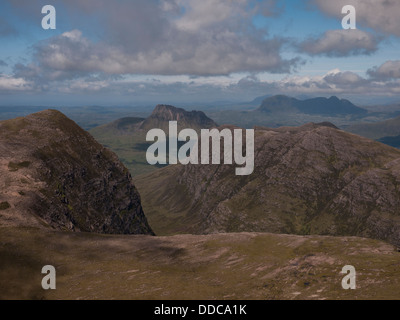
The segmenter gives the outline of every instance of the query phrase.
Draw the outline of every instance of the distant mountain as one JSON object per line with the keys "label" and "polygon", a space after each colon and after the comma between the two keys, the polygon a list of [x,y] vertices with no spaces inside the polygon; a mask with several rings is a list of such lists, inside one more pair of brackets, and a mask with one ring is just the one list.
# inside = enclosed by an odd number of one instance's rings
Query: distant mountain
{"label": "distant mountain", "polygon": [[156,227],[155,231],[159,234],[188,233],[243,232],[261,232],[361,236],[382,239],[400,245],[400,151],[377,142],[336,129],[330,124],[310,124],[300,127],[286,127],[275,129],[257,128],[255,140],[255,168],[253,174],[246,176],[235,176],[234,166],[224,165],[173,165],[140,177],[136,181],[148,219]]}
{"label": "distant mountain", "polygon": [[106,132],[108,133],[125,134],[136,132],[146,131],[156,128],[162,129],[168,132],[169,126],[169,121],[178,121],[179,128],[191,128],[197,130],[216,127],[218,126],[213,120],[206,116],[204,112],[200,111],[187,111],[183,109],[168,105],[157,105],[150,116],[146,118],[132,117],[125,117],[104,125],[91,129],[91,133],[97,135]]}
{"label": "distant mountain", "polygon": [[168,132],[169,121],[178,121],[178,128],[189,128],[197,130],[210,128],[217,127],[217,124],[211,119],[206,116],[204,112],[200,111],[187,111],[181,108],[177,108],[173,106],[167,105],[157,105],[151,115],[143,121],[139,128],[142,130],[150,130],[154,128],[158,128],[162,129],[167,132]]}
{"label": "distant mountain", "polygon": [[0,224],[26,226],[40,225],[57,229],[103,233],[134,234],[153,234],[144,215],[139,194],[131,179],[131,175],[118,159],[116,155],[96,142],[93,137],[60,112],[53,110],[46,110],[29,116],[0,122],[0,182],[2,186],[0,190]]}
{"label": "distant mountain", "polygon": [[374,123],[364,124],[357,124],[347,127],[346,130],[347,131],[358,134],[365,137],[373,139],[379,139],[385,137],[391,137],[400,135],[400,117],[396,117],[396,118]]}
{"label": "distant mountain", "polygon": [[294,98],[282,95],[277,95],[264,99],[262,102],[260,106],[257,110],[258,111],[266,112],[271,113],[277,113],[300,112],[300,111],[297,106],[300,102],[300,101]]}
{"label": "distant mountain", "polygon": [[346,99],[340,99],[335,96],[329,98],[324,98],[322,97],[304,100],[298,100],[298,99],[282,95],[275,95],[277,96],[270,97],[263,100],[261,106],[256,110],[269,113],[300,113],[312,115],[324,115],[328,116],[347,115],[362,115],[367,113],[367,110],[361,108],[356,106]]}
{"label": "distant mountain", "polygon": [[156,170],[165,165],[152,166],[147,163],[146,156],[147,149],[153,142],[146,142],[146,135],[149,130],[157,128],[164,130],[168,135],[169,129],[169,121],[178,121],[178,129],[191,128],[197,131],[210,128],[217,127],[216,123],[205,115],[203,111],[187,111],[183,109],[167,105],[157,105],[150,116],[146,118],[128,117],[122,118],[101,126],[94,128],[89,131],[99,142],[108,147],[116,153],[124,164],[134,176]]}

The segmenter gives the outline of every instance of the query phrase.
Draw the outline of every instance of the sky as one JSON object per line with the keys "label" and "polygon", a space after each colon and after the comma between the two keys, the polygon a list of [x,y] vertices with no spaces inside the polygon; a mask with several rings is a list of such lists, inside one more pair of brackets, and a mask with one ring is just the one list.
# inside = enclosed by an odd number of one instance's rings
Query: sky
{"label": "sky", "polygon": [[[300,98],[335,95],[365,105],[400,102],[400,1],[396,0],[293,0],[289,1],[269,0],[67,0],[1,0],[0,5],[0,105],[15,106],[21,105],[66,106],[94,105],[123,106],[164,103],[185,104],[250,101],[258,96],[284,94]],[[356,11],[356,29],[345,30],[342,26],[342,7],[352,5]],[[42,19],[47,15],[41,11],[44,5],[52,5],[56,11],[56,29],[42,29]]]}

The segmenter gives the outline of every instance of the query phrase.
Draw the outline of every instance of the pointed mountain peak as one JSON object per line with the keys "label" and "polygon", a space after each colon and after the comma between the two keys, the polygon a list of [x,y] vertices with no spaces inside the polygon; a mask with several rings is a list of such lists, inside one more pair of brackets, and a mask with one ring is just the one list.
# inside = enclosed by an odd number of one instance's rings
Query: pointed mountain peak
{"label": "pointed mountain peak", "polygon": [[169,105],[160,104],[155,107],[150,117],[156,117],[165,120],[174,121],[172,120],[177,120],[190,113],[186,111],[186,110]]}

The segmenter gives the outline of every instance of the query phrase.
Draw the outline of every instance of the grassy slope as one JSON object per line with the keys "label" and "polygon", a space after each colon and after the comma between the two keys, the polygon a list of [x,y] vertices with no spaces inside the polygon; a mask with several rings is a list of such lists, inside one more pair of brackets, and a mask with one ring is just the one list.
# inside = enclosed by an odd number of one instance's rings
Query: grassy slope
{"label": "grassy slope", "polygon": [[135,185],[141,195],[143,209],[150,224],[157,235],[172,235],[186,233],[196,233],[196,225],[201,222],[197,220],[199,215],[190,215],[190,209],[192,205],[191,201],[192,197],[187,193],[186,188],[175,183],[176,176],[180,174],[179,167],[173,165],[149,174],[140,175],[134,178]]}
{"label": "grassy slope", "polygon": [[[205,236],[183,235],[169,237],[123,236],[60,232],[21,228],[3,228],[0,233],[0,299],[193,299],[400,299],[400,255],[392,246],[376,240],[348,237],[297,236],[249,233],[209,235]],[[55,265],[57,272],[57,289],[52,291],[41,290],[41,267],[48,264]],[[354,265],[357,271],[357,289],[346,291],[341,288],[341,269],[346,264]]]}
{"label": "grassy slope", "polygon": [[146,142],[146,132],[140,133],[122,134],[118,131],[106,128],[98,127],[89,131],[98,142],[115,152],[121,161],[128,169],[133,176],[135,176],[152,172],[158,169],[158,167],[149,165],[146,159],[147,146],[152,143]]}

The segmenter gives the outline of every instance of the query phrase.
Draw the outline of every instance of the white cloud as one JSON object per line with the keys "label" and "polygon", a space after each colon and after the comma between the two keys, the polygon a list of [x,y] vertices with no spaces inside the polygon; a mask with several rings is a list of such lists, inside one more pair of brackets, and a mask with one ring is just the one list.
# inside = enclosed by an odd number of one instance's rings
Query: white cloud
{"label": "white cloud", "polygon": [[0,91],[14,92],[17,91],[29,91],[33,89],[33,83],[22,78],[16,78],[8,75],[4,75],[0,74]]}
{"label": "white cloud", "polygon": [[349,71],[343,72],[338,71],[336,72],[331,72],[324,76],[324,80],[328,82],[329,83],[339,85],[345,85],[362,84],[366,82],[366,80],[354,73]]}
{"label": "white cloud", "polygon": [[340,29],[338,30],[330,30],[326,32],[318,38],[311,38],[303,42],[299,46],[300,50],[312,55],[343,56],[363,54],[370,54],[376,51],[380,40],[371,34],[361,30],[346,30]]}
{"label": "white cloud", "polygon": [[62,35],[61,33],[61,37],[64,37],[70,39],[72,41],[78,41],[80,42],[82,38],[82,32],[76,29],[71,31],[65,32]]}
{"label": "white cloud", "polygon": [[102,90],[108,87],[109,83],[105,80],[101,81],[86,81],[82,79],[77,79],[79,80],[73,80],[66,88],[68,92],[79,92],[83,91],[90,92],[97,92]]}
{"label": "white cloud", "polygon": [[325,74],[316,76],[287,76],[279,80],[273,81],[264,80],[264,81],[254,79],[250,82],[246,77],[236,83],[232,83],[230,87],[232,93],[236,91],[244,93],[250,91],[254,92],[254,96],[258,95],[273,94],[301,95],[305,94],[310,96],[325,95],[352,95],[357,96],[361,95],[366,96],[397,96],[400,90],[400,79],[393,81],[375,81],[374,79],[364,78],[355,73],[347,71],[342,71],[338,69],[333,69]]}
{"label": "white cloud", "polygon": [[197,36],[197,44],[172,41],[164,47],[160,45],[145,51],[131,52],[120,46],[113,46],[106,43],[95,43],[84,37],[79,30],[72,30],[35,46],[35,59],[38,65],[48,73],[60,72],[60,76],[68,77],[74,74],[102,72],[110,74],[142,74],[175,75],[185,74],[194,75],[225,75],[236,72],[249,71],[289,72],[292,66],[297,63],[299,59],[283,60],[280,55],[282,40],[274,39],[261,41],[250,37],[242,37],[233,32],[225,31],[215,35],[201,34]]}
{"label": "white cloud", "polygon": [[387,61],[378,67],[375,67],[371,69],[367,72],[370,76],[374,78],[389,79],[400,79],[400,60],[395,60],[397,61]]}

